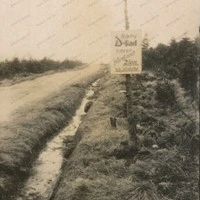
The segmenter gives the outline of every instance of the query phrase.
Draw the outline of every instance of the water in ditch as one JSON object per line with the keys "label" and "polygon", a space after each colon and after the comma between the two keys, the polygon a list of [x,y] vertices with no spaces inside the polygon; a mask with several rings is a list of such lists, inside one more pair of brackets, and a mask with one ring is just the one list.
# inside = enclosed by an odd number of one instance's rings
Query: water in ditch
{"label": "water in ditch", "polygon": [[94,89],[98,84],[98,80],[92,84],[82,102],[79,108],[76,112],[73,118],[68,126],[62,130],[62,131],[46,144],[45,148],[43,149],[34,163],[29,177],[20,191],[18,196],[15,200],[48,200],[51,196],[54,188],[61,174],[61,168],[63,161],[63,156],[64,144],[63,142],[67,136],[73,136],[76,132],[81,122],[82,116],[86,114],[84,111],[85,106],[89,99],[94,93]]}

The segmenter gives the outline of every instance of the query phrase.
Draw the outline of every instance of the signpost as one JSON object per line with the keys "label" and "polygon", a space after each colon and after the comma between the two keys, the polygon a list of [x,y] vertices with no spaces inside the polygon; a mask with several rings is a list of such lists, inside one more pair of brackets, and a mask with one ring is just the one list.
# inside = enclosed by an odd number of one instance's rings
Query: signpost
{"label": "signpost", "polygon": [[135,31],[129,30],[129,26],[127,6],[127,0],[124,0],[125,6],[125,31],[119,31],[113,32],[112,37],[112,55],[111,74],[124,74],[126,78],[126,86],[127,108],[127,115],[129,126],[130,146],[135,149],[137,149],[137,137],[136,122],[133,114],[132,99],[132,91],[131,84],[132,86],[131,74],[140,74],[142,70],[142,40],[141,33],[139,30]]}

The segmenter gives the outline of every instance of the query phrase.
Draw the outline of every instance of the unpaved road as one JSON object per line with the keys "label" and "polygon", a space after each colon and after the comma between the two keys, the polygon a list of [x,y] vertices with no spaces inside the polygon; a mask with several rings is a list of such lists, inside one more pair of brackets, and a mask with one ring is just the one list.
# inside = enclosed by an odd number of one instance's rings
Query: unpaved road
{"label": "unpaved road", "polygon": [[33,80],[26,81],[10,86],[5,87],[3,86],[0,87],[0,105],[1,109],[0,116],[0,123],[9,122],[13,116],[17,114],[17,111],[21,108],[33,105],[50,95],[61,90],[65,87],[72,85],[98,71],[102,67],[99,65],[90,65],[82,69],[57,73],[37,78]]}

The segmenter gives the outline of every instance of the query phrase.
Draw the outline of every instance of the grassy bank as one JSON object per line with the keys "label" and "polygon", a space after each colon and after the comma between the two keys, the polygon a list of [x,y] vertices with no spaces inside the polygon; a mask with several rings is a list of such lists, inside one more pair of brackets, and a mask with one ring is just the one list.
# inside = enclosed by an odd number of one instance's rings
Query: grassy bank
{"label": "grassy bank", "polygon": [[13,79],[13,78],[17,79],[27,77],[38,74],[41,74],[50,71],[57,71],[61,70],[72,69],[78,66],[82,65],[82,63],[78,61],[72,61],[68,60],[60,61],[56,61],[49,59],[45,58],[40,60],[32,59],[27,60],[25,59],[19,60],[18,58],[14,58],[14,59],[0,62],[0,81],[6,79]]}
{"label": "grassy bank", "polygon": [[[165,102],[160,101],[157,92],[159,85],[159,80],[151,74],[142,74],[139,79],[133,79],[133,85],[134,97],[133,101],[135,117],[137,120],[138,135],[140,143],[140,150],[137,154],[131,153],[128,147],[128,126],[125,114],[125,95],[119,90],[124,90],[124,80],[122,76],[107,76],[102,82],[101,92],[99,96],[82,123],[77,132],[78,137],[82,136],[82,139],[70,157],[66,158],[66,162],[63,168],[63,174],[59,184],[51,200],[129,200],[168,200],[172,199],[181,200],[198,200],[198,164],[197,153],[193,145],[189,142],[187,137],[182,135],[187,134],[191,123],[183,113],[165,106]],[[176,84],[181,99],[185,101],[184,111],[191,119],[196,120],[195,105],[188,104],[189,99],[183,97],[184,93],[181,93],[181,88]],[[117,117],[117,129],[110,126],[110,117]],[[190,129],[190,132],[194,131],[194,129]]]}
{"label": "grassy bank", "polygon": [[24,178],[28,176],[30,167],[32,162],[37,155],[42,146],[46,143],[44,142],[57,133],[69,122],[82,99],[85,93],[85,90],[89,84],[93,82],[100,77],[104,73],[99,71],[97,74],[93,74],[84,81],[71,87],[66,88],[50,97],[39,103],[33,107],[28,107],[23,110],[21,110],[17,120],[16,120],[11,124],[5,124],[0,126],[1,133],[0,152],[0,199],[5,200],[11,199],[11,193],[15,193],[15,191],[19,184]]}

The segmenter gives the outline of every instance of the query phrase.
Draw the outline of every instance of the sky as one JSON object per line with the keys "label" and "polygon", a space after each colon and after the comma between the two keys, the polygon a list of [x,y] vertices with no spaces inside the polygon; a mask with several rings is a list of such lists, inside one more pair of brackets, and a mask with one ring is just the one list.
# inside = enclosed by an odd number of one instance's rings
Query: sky
{"label": "sky", "polygon": [[[125,30],[124,13],[124,0],[0,0],[0,22],[1,26],[0,33],[0,60],[9,59],[14,57],[25,58],[33,58],[40,59],[45,57],[57,60],[71,59],[76,60],[81,60],[89,63],[102,62],[106,62],[110,60],[110,54],[111,46],[110,44],[112,31]],[[184,37],[188,37],[193,39],[199,34],[200,16],[200,0],[127,0],[128,4],[128,12],[130,27],[131,30],[141,29],[143,37],[146,33],[151,45],[154,46],[159,43],[169,43],[172,38],[179,40]]]}

